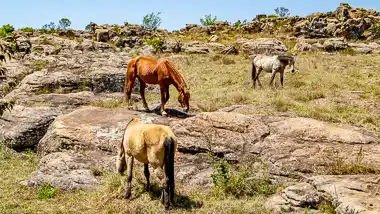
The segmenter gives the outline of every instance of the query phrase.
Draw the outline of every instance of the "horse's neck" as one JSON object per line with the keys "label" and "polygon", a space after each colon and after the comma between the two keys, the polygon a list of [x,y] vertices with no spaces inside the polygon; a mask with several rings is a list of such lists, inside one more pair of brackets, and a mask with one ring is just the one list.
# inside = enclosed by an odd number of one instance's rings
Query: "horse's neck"
{"label": "horse's neck", "polygon": [[[175,69],[175,68],[170,65],[168,65],[170,68],[170,74],[172,78],[173,82],[173,84],[178,91],[180,91],[186,87],[187,86],[185,81],[183,77],[179,72],[179,71]],[[168,62],[167,64],[169,64]]]}

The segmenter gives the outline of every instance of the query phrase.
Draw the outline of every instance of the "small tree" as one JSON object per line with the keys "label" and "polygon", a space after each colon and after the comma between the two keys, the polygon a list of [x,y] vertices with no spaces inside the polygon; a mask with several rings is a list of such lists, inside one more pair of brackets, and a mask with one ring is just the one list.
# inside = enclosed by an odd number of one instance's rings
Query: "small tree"
{"label": "small tree", "polygon": [[145,15],[143,19],[143,27],[147,29],[156,30],[160,25],[162,21],[160,17],[158,16],[162,13],[160,12],[159,12],[156,14],[152,13]]}
{"label": "small tree", "polygon": [[66,29],[71,25],[71,21],[70,20],[66,18],[62,18],[59,22],[59,27],[58,25],[59,29],[67,30]]}
{"label": "small tree", "polygon": [[56,30],[56,26],[54,22],[50,22],[49,24],[46,24],[42,26],[42,28],[45,32],[49,32],[51,33],[55,31]]}
{"label": "small tree", "polygon": [[5,37],[7,36],[15,30],[13,26],[8,24],[4,25],[0,28],[0,37]]}
{"label": "small tree", "polygon": [[275,13],[280,17],[285,17],[290,15],[289,11],[290,10],[284,7],[279,7],[275,9]]}
{"label": "small tree", "polygon": [[216,20],[217,18],[215,15],[213,19],[211,16],[211,14],[207,15],[205,15],[205,19],[201,18],[200,17],[200,21],[203,26],[214,25],[216,24]]}

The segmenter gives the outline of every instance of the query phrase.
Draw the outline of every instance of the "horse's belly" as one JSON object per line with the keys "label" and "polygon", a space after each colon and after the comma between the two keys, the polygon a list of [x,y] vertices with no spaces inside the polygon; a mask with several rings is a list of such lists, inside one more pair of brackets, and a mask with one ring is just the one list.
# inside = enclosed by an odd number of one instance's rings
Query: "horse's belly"
{"label": "horse's belly", "polygon": [[144,82],[148,84],[158,84],[158,79],[157,75],[151,74],[153,75],[140,76],[140,79]]}

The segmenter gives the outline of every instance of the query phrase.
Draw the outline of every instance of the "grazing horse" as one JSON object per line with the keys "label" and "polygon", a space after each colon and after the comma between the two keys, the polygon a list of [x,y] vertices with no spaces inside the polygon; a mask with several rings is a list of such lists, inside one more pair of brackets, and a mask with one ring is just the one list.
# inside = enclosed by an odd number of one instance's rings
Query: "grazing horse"
{"label": "grazing horse", "polygon": [[174,158],[177,147],[177,139],[170,127],[164,125],[154,124],[143,124],[140,119],[137,118],[130,121],[125,129],[122,141],[119,147],[116,164],[117,171],[122,175],[125,170],[125,166],[127,165],[127,184],[124,197],[126,199],[130,198],[131,194],[131,186],[134,158],[140,162],[144,163],[144,172],[147,182],[145,186],[145,191],[149,191],[150,185],[149,177],[150,175],[148,164],[151,164],[157,177],[161,180],[161,184],[163,189],[161,199],[161,203],[164,204],[166,210],[173,204],[174,192]]}
{"label": "grazing horse", "polygon": [[258,77],[263,69],[266,73],[272,73],[271,79],[269,85],[272,85],[272,83],[274,79],[277,72],[281,73],[280,74],[280,79],[282,88],[283,86],[283,80],[285,67],[290,64],[291,70],[293,73],[294,71],[294,58],[291,56],[274,56],[260,55],[256,55],[252,60],[252,74],[253,88],[256,88],[256,80],[257,80],[261,88],[262,86],[260,81]]}
{"label": "grazing horse", "polygon": [[132,59],[128,62],[127,75],[126,73],[124,92],[128,103],[131,97],[132,90],[136,76],[140,82],[140,95],[141,95],[144,107],[148,112],[149,110],[148,104],[145,99],[145,90],[146,84],[160,84],[161,100],[161,107],[160,111],[162,115],[167,115],[165,109],[165,105],[169,98],[169,87],[172,83],[179,93],[178,100],[182,108],[186,107],[185,111],[188,112],[189,108],[189,104],[190,94],[189,89],[183,76],[173,66],[168,60],[164,59],[155,60],[147,57],[140,56]]}

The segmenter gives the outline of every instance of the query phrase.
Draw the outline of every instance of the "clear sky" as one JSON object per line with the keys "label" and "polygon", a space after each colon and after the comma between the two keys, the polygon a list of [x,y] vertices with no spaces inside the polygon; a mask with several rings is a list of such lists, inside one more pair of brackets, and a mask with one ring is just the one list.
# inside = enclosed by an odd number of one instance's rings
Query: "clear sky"
{"label": "clear sky", "polygon": [[76,29],[83,29],[91,21],[100,24],[123,24],[125,20],[132,24],[141,24],[143,16],[148,13],[155,12],[161,12],[162,23],[160,28],[164,28],[170,31],[182,28],[188,23],[199,24],[199,19],[208,13],[217,16],[217,20],[226,20],[233,22],[246,19],[249,21],[257,14],[273,14],[276,7],[283,6],[290,10],[291,15],[298,15],[303,16],[308,15],[314,12],[325,12],[335,10],[340,2],[345,2],[354,7],[361,7],[380,11],[380,0],[259,0],[235,0],[231,1],[225,0],[188,0],[186,1],[174,0],[66,0],[1,0],[0,25],[7,24],[13,25],[16,29],[22,27],[27,27],[40,28],[44,25],[52,21],[58,23],[59,19],[63,17],[69,18],[72,23],[71,28]]}

